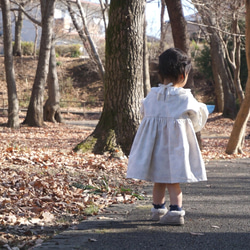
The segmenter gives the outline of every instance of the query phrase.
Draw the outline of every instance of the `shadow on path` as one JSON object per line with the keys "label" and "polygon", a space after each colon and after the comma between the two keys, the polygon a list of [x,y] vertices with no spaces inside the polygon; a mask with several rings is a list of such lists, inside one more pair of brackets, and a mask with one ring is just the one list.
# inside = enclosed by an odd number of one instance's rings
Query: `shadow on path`
{"label": "shadow on path", "polygon": [[138,201],[136,205],[125,205],[121,204],[115,205],[107,209],[106,214],[92,217],[76,226],[74,229],[66,231],[56,236],[51,240],[34,249],[139,249],[191,249],[207,250],[216,249],[226,250],[235,249],[250,249],[250,213],[249,209],[250,201],[250,159],[234,161],[212,161],[207,165],[208,181],[191,184],[183,184],[182,186],[184,201],[184,209],[186,210],[185,225],[180,227],[176,226],[165,226],[149,220],[151,204],[151,184],[145,185],[145,191],[148,195],[145,201]]}

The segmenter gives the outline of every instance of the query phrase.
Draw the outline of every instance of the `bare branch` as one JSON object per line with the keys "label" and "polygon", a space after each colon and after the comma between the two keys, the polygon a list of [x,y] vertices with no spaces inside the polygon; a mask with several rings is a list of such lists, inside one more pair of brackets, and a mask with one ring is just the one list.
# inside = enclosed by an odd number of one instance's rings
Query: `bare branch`
{"label": "bare branch", "polygon": [[[23,3],[20,3],[16,1],[10,1],[13,3],[17,5],[19,5],[17,6],[21,9],[11,9],[14,10],[21,10],[28,19],[35,24],[41,26],[41,21],[39,21],[30,15],[28,13],[24,8],[22,4]],[[25,2],[27,3],[30,1]]]}
{"label": "bare branch", "polygon": [[228,35],[239,37],[245,37],[245,34],[235,33],[228,32],[217,27],[203,24],[190,21],[187,21],[187,23],[194,25],[196,25],[202,27],[208,28],[208,27],[212,29]]}
{"label": "bare branch", "polygon": [[102,63],[98,54],[98,52],[94,43],[94,42],[91,37],[89,31],[87,27],[87,22],[86,24],[84,9],[83,9],[80,1],[78,0],[76,0],[77,6],[79,10],[81,17],[83,25],[83,28],[86,36],[91,48],[95,62],[96,62],[99,69],[100,74],[103,80],[104,78],[104,73],[105,71]]}
{"label": "bare branch", "polygon": [[105,33],[106,33],[107,25],[105,14],[106,11],[108,7],[104,4],[102,0],[99,0],[102,12],[104,24],[105,29]]}

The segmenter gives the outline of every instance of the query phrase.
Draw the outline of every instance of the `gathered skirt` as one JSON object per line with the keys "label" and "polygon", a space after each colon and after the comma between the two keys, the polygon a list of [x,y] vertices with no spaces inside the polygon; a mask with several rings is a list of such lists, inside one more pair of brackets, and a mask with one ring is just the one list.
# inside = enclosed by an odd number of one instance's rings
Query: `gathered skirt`
{"label": "gathered skirt", "polygon": [[192,122],[189,118],[185,119],[150,117],[145,117],[140,125],[134,140],[129,157],[127,173],[127,178],[139,179],[149,181],[156,183],[182,183],[202,181],[208,180],[207,179],[205,167],[193,127]]}

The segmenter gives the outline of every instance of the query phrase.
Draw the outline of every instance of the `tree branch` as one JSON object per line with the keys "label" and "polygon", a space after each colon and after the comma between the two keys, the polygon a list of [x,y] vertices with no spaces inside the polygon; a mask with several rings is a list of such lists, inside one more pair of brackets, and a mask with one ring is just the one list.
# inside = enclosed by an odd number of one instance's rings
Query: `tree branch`
{"label": "tree branch", "polygon": [[[28,14],[24,8],[21,3],[19,3],[16,1],[10,1],[13,3],[19,6],[20,9],[16,9],[14,8],[10,10],[21,10],[28,19],[35,24],[39,25],[40,27],[41,25],[41,21],[39,21],[31,16],[31,15]],[[29,2],[28,0],[26,3]]]}
{"label": "tree branch", "polygon": [[196,25],[202,27],[208,28],[208,27],[212,29],[223,33],[229,35],[239,37],[245,37],[245,34],[240,34],[228,32],[217,27],[203,24],[190,21],[187,21],[188,24]]}

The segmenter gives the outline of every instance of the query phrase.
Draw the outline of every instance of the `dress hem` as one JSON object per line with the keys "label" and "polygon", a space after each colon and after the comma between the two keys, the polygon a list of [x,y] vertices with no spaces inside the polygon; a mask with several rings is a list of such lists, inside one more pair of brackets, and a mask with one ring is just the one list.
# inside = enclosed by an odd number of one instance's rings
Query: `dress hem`
{"label": "dress hem", "polygon": [[176,183],[192,183],[204,181],[207,181],[207,178],[194,179],[190,180],[191,179],[186,180],[188,179],[182,180],[170,180],[172,181],[164,180],[165,181],[161,180],[153,180],[148,178],[144,178],[140,177],[141,178],[135,177],[126,177],[126,179],[129,179],[142,180],[154,183],[167,183],[171,184]]}

